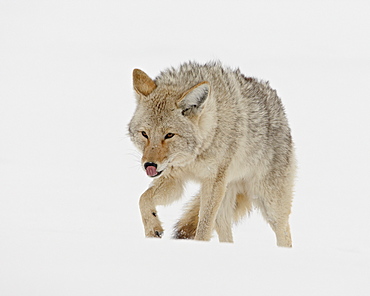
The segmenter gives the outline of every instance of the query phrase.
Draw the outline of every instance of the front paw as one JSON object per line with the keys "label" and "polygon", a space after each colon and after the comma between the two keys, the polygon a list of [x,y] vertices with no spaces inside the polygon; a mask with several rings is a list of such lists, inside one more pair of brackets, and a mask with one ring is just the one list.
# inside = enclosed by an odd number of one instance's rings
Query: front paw
{"label": "front paw", "polygon": [[159,226],[152,228],[151,228],[145,231],[145,233],[146,237],[151,238],[162,238],[164,231],[162,227],[161,226],[157,227]]}
{"label": "front paw", "polygon": [[144,226],[145,230],[145,235],[146,237],[155,238],[162,238],[164,231],[161,225],[161,223],[156,214],[153,213],[153,214],[148,217],[148,219],[143,219]]}

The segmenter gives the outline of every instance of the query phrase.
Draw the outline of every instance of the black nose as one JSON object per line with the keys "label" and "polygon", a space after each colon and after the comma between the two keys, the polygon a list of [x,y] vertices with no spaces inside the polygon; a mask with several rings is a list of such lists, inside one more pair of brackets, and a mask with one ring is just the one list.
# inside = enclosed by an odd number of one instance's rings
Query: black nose
{"label": "black nose", "polygon": [[152,162],[146,162],[144,165],[145,170],[148,166],[155,166],[153,167],[157,168],[157,164]]}

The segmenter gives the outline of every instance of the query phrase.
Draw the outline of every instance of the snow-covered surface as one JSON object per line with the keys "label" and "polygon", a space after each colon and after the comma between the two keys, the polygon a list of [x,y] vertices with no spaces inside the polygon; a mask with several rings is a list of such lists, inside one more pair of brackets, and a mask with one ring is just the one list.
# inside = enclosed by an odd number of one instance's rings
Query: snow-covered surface
{"label": "snow-covered surface", "polygon": [[[370,194],[368,189],[370,173],[370,33],[370,5],[368,1],[65,1],[19,1],[1,0],[0,5],[0,296],[109,295],[370,295]],[[132,68],[139,67],[154,77],[164,68],[190,60],[204,62],[219,58],[224,64],[240,68],[244,74],[268,80],[283,99],[296,143],[299,167],[291,224],[294,248],[290,250],[276,247],[273,233],[257,212],[234,228],[235,244],[218,244],[216,237],[209,243],[170,240],[170,233],[183,205],[197,188],[191,183],[182,202],[158,210],[167,232],[162,240],[144,239],[137,199],[150,182],[139,164],[140,156],[127,138],[126,127],[135,107],[131,81]]]}

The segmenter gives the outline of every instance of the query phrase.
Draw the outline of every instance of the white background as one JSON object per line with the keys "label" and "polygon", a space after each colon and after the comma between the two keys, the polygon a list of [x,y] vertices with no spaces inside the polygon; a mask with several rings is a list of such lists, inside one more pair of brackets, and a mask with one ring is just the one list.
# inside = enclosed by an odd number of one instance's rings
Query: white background
{"label": "white background", "polygon": [[[362,1],[58,1],[16,1],[0,0],[0,296],[53,295],[339,295],[370,295],[370,200],[369,186],[370,168],[370,121],[369,117],[370,83],[370,1]],[[205,62],[219,58],[225,65],[240,68],[244,74],[268,80],[283,100],[296,144],[299,167],[291,224],[294,248],[290,250],[276,247],[274,233],[256,212],[234,228],[234,244],[219,244],[216,237],[209,243],[170,240],[171,228],[181,213],[182,207],[197,187],[192,183],[182,202],[158,210],[166,231],[163,240],[145,239],[138,207],[138,198],[151,182],[139,165],[140,156],[127,137],[127,126],[135,107],[131,76],[133,68],[141,68],[154,78],[163,69],[190,60]]]}

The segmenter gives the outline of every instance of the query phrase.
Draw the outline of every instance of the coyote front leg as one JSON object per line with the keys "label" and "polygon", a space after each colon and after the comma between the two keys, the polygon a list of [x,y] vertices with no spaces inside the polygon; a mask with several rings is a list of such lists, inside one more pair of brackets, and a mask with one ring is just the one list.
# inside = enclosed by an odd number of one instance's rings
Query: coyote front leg
{"label": "coyote front leg", "polygon": [[163,229],[160,221],[157,214],[156,207],[158,205],[167,205],[173,202],[181,197],[183,190],[183,184],[181,181],[175,180],[172,178],[166,178],[162,177],[154,180],[150,187],[141,195],[139,203],[140,209],[146,237],[157,237],[161,238],[163,234]]}
{"label": "coyote front leg", "polygon": [[211,239],[212,233],[215,227],[215,222],[217,215],[219,209],[225,194],[226,190],[226,186],[225,181],[223,175],[222,177],[218,177],[212,180],[208,180],[203,183],[201,190],[200,199],[201,197],[200,204],[199,220],[195,238],[195,240],[202,240],[206,241]]}

